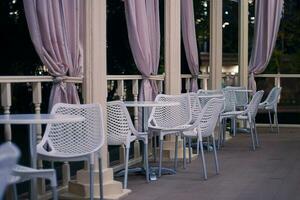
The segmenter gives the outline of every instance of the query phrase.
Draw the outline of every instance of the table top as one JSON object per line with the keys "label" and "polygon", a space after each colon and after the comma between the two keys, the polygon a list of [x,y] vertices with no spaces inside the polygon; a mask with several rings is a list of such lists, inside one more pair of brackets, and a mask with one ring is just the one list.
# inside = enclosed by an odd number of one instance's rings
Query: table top
{"label": "table top", "polygon": [[221,94],[204,94],[202,95],[198,95],[198,97],[205,98],[205,97],[208,98],[219,98],[225,96]]}
{"label": "table top", "polygon": [[239,92],[253,92],[253,90],[243,89],[237,89],[239,90],[234,90],[232,91]]}
{"label": "table top", "polygon": [[164,102],[148,101],[124,101],[125,106],[130,107],[157,107],[172,106],[176,106],[180,105],[179,102]]}
{"label": "table top", "polygon": [[77,122],[84,121],[84,117],[72,115],[52,114],[11,114],[7,115],[0,115],[0,124],[47,124],[64,123]]}

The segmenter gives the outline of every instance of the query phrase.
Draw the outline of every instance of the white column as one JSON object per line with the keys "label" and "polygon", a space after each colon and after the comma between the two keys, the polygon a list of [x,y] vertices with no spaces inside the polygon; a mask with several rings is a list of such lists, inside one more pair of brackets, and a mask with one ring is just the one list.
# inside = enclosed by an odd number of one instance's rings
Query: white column
{"label": "white column", "polygon": [[211,90],[212,89],[219,89],[221,88],[222,78],[222,12],[223,14],[222,5],[222,0],[210,0],[210,58],[209,62],[210,70],[210,81],[209,81]]}
{"label": "white column", "polygon": [[[85,51],[85,56],[84,83],[83,87],[84,95],[84,99],[85,103],[99,103],[102,107],[104,115],[104,119],[106,119],[106,106],[107,90],[106,69],[107,65],[106,60],[106,0],[97,1],[91,0],[86,0],[86,18],[85,22],[86,26]],[[103,164],[103,168],[106,168],[108,166],[107,155],[107,146],[105,141],[105,144],[101,151],[102,160]]]}
{"label": "white column", "polygon": [[239,1],[239,82],[241,86],[245,86],[246,88],[248,85],[248,11],[248,1]]}
{"label": "white column", "polygon": [[[84,56],[85,60],[84,67],[84,82],[83,86],[84,98],[84,103],[99,103],[103,109],[104,117],[104,124],[106,127],[106,109],[107,87],[106,70],[107,66],[106,59],[106,4],[106,0],[85,0],[85,35]],[[113,180],[113,172],[112,168],[108,168],[108,157],[107,142],[105,141],[104,145],[101,149],[102,165],[103,172],[104,196],[105,199],[119,199],[128,194],[131,191],[122,188],[122,183]],[[69,182],[68,193],[62,195],[62,199],[86,199],[89,195],[89,174],[87,170],[83,169],[78,171],[76,176],[77,180]],[[99,170],[98,165],[95,168],[94,194],[95,198],[99,198],[99,181],[98,176]]]}
{"label": "white column", "polygon": [[165,0],[165,71],[166,75],[165,80],[165,89],[167,94],[179,94],[181,91],[181,47],[180,49],[181,41],[181,36],[180,31],[181,33],[180,18],[180,0]]}

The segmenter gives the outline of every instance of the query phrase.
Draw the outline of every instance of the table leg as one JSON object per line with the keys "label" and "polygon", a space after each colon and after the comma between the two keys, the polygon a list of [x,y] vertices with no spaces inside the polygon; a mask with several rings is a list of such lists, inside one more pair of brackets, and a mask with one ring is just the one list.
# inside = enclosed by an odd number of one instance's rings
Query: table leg
{"label": "table leg", "polygon": [[[34,124],[30,124],[32,125],[29,125],[30,139],[30,149],[31,163],[31,167],[35,169],[37,168],[37,160],[36,145],[36,141],[37,137],[36,132],[36,126]],[[30,199],[32,200],[36,200],[37,198],[37,179],[35,178],[34,177],[31,181],[31,186]]]}

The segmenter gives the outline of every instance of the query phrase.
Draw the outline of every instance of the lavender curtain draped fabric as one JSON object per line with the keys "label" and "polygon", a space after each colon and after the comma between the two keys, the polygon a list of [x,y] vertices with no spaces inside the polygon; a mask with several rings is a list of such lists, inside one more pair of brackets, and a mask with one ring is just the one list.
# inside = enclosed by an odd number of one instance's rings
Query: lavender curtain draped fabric
{"label": "lavender curtain draped fabric", "polygon": [[193,77],[191,83],[191,91],[195,93],[198,89],[198,83],[197,83],[199,72],[199,64],[198,53],[196,35],[195,28],[194,11],[193,4],[193,0],[181,0],[181,9],[182,15],[181,13],[182,19],[182,32],[183,42],[184,46],[189,69]]}
{"label": "lavender curtain draped fabric", "polygon": [[254,36],[253,47],[249,64],[249,71],[250,75],[249,82],[249,87],[255,91],[256,91],[256,84],[254,78],[254,74],[259,74],[263,72],[267,66],[272,54],[276,41],[281,18],[284,0],[259,0],[254,2],[256,3],[255,7],[255,19]]}
{"label": "lavender curtain draped fabric", "polygon": [[83,11],[83,1],[79,0],[24,0],[24,5],[25,13],[30,34],[32,41],[37,52],[44,65],[48,68],[49,73],[54,77],[54,83],[51,91],[49,103],[49,110],[56,103],[60,102],[69,103],[80,103],[75,84],[69,83],[64,83],[63,76],[82,76],[83,56],[82,42],[83,36],[83,23],[81,15]]}
{"label": "lavender curtain draped fabric", "polygon": [[160,49],[160,35],[159,12],[159,0],[124,0],[125,7],[125,11],[129,41],[134,60],[140,73],[142,74],[143,78],[140,89],[139,100],[154,100],[155,96],[157,95],[158,91],[157,85],[155,81],[149,80],[150,75],[156,75],[158,70],[159,65]]}

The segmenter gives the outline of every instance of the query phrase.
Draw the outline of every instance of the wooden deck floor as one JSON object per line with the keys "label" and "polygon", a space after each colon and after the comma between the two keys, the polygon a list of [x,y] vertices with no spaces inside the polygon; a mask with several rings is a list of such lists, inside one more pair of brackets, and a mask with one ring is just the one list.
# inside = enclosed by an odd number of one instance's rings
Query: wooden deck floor
{"label": "wooden deck floor", "polygon": [[145,181],[143,176],[139,176],[133,175],[129,176],[128,188],[133,191],[123,200],[202,200],[296,200],[300,199],[300,129],[283,129],[282,127],[280,134],[271,133],[266,129],[258,129],[261,143],[261,147],[254,152],[250,150],[250,140],[249,136],[240,134],[228,141],[223,149],[218,152],[220,164],[220,174],[215,176],[213,157],[213,153],[206,153],[206,157],[208,173],[208,180],[204,182],[203,177],[201,160],[197,159],[187,166],[187,170],[183,170],[180,162],[177,175],[166,175],[148,184]]}

